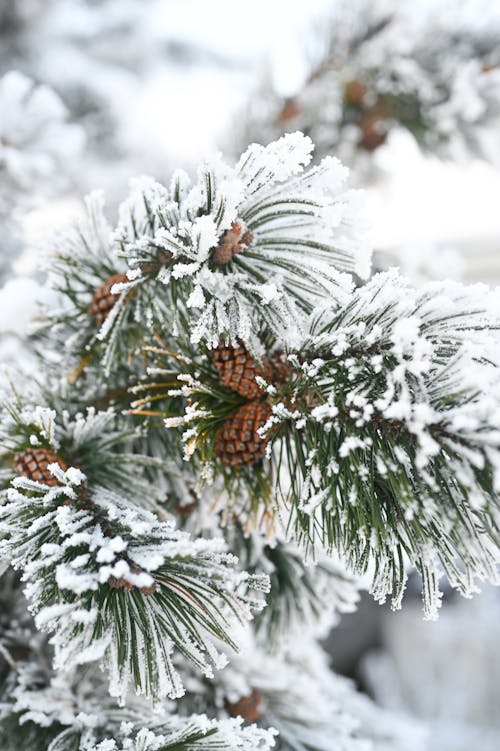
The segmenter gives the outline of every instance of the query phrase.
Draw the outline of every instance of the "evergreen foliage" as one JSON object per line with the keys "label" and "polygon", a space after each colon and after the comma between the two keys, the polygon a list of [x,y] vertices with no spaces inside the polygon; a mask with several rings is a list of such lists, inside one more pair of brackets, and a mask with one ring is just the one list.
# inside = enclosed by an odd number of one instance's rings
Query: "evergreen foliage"
{"label": "evergreen foliage", "polygon": [[[251,145],[233,169],[220,162],[202,166],[193,182],[177,172],[168,188],[146,178],[135,184],[112,229],[100,193],[88,198],[86,216],[57,241],[50,278],[59,296],[58,310],[47,310],[36,337],[41,366],[37,387],[6,393],[1,428],[4,501],[0,509],[0,560],[20,574],[11,586],[23,590],[35,620],[24,625],[30,634],[27,652],[20,654],[10,630],[2,631],[2,654],[7,665],[0,713],[5,737],[52,751],[268,749],[276,742],[282,751],[330,751],[332,736],[348,751],[418,749],[419,735],[380,715],[345,682],[331,674],[318,642],[338,616],[356,606],[360,574],[366,574],[374,595],[400,607],[408,570],[415,566],[422,575],[425,613],[434,617],[440,600],[438,580],[442,573],[467,596],[479,579],[496,580],[499,554],[498,301],[488,290],[448,283],[413,289],[393,271],[361,283],[353,274],[368,271],[364,231],[357,209],[359,196],[344,188],[346,170],[333,158],[307,170],[312,148],[309,138],[295,132],[266,147]],[[242,714],[246,728],[232,716]]]}

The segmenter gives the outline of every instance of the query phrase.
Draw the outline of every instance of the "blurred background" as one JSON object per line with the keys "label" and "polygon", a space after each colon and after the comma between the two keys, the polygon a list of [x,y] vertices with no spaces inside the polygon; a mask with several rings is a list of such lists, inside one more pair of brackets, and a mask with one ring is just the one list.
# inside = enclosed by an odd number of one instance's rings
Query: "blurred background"
{"label": "blurred background", "polygon": [[[302,129],[317,143],[317,156],[338,155],[351,169],[352,185],[366,189],[366,216],[375,252],[375,269],[397,264],[414,281],[449,278],[496,285],[500,279],[500,0],[392,0],[254,0],[249,4],[224,0],[13,0],[0,0],[0,359],[28,373],[30,356],[25,338],[38,304],[50,295],[44,284],[43,259],[59,229],[81,210],[81,197],[92,189],[105,189],[111,214],[126,192],[129,177],[146,173],[162,181],[178,166],[191,170],[201,158],[219,150],[232,159],[251,141],[267,142],[287,131]],[[491,588],[471,602],[447,597],[438,623],[423,622],[418,600],[409,592],[402,612],[394,614],[364,597],[357,613],[345,616],[329,640],[334,668],[351,676],[382,705],[406,712],[430,723],[431,748],[443,751],[498,751],[500,747],[500,596]]]}

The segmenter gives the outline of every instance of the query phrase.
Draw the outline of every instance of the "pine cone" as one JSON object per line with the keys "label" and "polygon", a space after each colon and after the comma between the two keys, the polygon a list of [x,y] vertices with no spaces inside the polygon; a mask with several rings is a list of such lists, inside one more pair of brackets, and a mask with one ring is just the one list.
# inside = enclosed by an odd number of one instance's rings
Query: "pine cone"
{"label": "pine cone", "polygon": [[175,513],[182,517],[187,517],[191,515],[199,506],[199,502],[198,497],[193,489],[189,487],[188,491],[191,501],[185,498],[177,500],[173,508]]}
{"label": "pine cone", "polygon": [[124,589],[129,592],[134,586],[127,580],[123,578],[118,578],[112,575],[107,581],[109,586],[114,589]]}
{"label": "pine cone", "polygon": [[111,293],[111,289],[115,284],[120,283],[129,282],[128,277],[122,273],[118,273],[111,276],[95,291],[88,309],[89,315],[95,319],[97,325],[101,326],[118,300],[120,295]]}
{"label": "pine cone", "polygon": [[60,484],[56,477],[51,474],[48,468],[50,464],[57,463],[64,472],[68,469],[67,465],[56,452],[51,450],[50,449],[26,449],[24,452],[16,454],[13,461],[13,468],[18,475],[26,476],[31,480],[39,482],[51,487],[56,486]]}
{"label": "pine cone", "polygon": [[367,92],[367,86],[360,81],[356,80],[351,80],[346,83],[344,87],[344,101],[349,105],[355,107],[363,107],[364,102]]}
{"label": "pine cone", "polygon": [[359,144],[362,148],[368,151],[374,151],[387,141],[387,127],[382,117],[376,112],[372,112],[364,115],[361,120],[360,125],[362,135]]}
{"label": "pine cone", "polygon": [[256,381],[256,376],[263,376],[267,381],[271,379],[272,373],[268,359],[264,356],[262,366],[251,356],[243,345],[234,346],[222,344],[212,351],[212,358],[221,380],[224,385],[240,395],[250,400],[262,395],[263,390]]}
{"label": "pine cone", "polygon": [[254,689],[248,696],[242,697],[237,702],[226,702],[226,708],[231,717],[236,717],[241,716],[245,722],[250,723],[256,722],[262,715],[264,710],[262,696],[258,690]]}
{"label": "pine cone", "polygon": [[239,407],[232,413],[218,430],[215,439],[215,453],[224,465],[240,466],[244,465],[251,466],[264,456],[266,448],[269,442],[269,437],[262,439],[257,432],[259,428],[263,427],[271,415],[271,408],[267,402],[259,400],[253,400]]}
{"label": "pine cone", "polygon": [[297,100],[292,97],[286,98],[281,109],[277,117],[277,123],[285,123],[290,120],[296,117],[300,114],[300,107]]}
{"label": "pine cone", "polygon": [[[127,580],[123,578],[118,578],[112,575],[107,581],[109,586],[114,589],[124,589],[129,592],[134,586]],[[140,592],[148,597],[156,592],[156,581],[151,584],[152,585],[140,587]],[[131,573],[138,574],[142,573],[141,569],[136,566],[131,566]]]}
{"label": "pine cone", "polygon": [[241,222],[234,221],[231,226],[223,235],[219,244],[213,253],[212,259],[215,264],[220,265],[224,265],[230,262],[237,253],[241,253],[252,241],[253,237],[250,231],[245,231]]}

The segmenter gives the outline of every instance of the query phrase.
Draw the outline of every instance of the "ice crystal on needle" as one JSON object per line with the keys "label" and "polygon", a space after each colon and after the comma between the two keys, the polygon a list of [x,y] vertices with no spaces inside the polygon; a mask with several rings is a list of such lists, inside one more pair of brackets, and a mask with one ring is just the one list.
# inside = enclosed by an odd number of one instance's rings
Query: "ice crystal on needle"
{"label": "ice crystal on needle", "polygon": [[[110,672],[110,692],[124,701],[129,682],[139,691],[157,698],[182,695],[183,687],[172,663],[172,651],[175,646],[208,676],[212,675],[212,664],[219,667],[223,664],[213,641],[214,637],[235,647],[229,624],[251,617],[251,612],[265,604],[259,594],[248,596],[248,588],[267,589],[266,577],[251,577],[235,568],[237,560],[226,553],[222,539],[191,540],[188,534],[178,531],[171,522],[161,522],[151,513],[103,488],[88,491],[81,470],[71,468],[64,472],[55,464],[50,467],[60,484],[50,488],[26,478],[16,479],[0,514],[0,526],[3,536],[0,546],[1,558],[22,571],[26,589],[39,628],[52,632],[57,667],[66,669],[98,659]],[[185,629],[180,622],[188,614],[190,627]]]}
{"label": "ice crystal on needle", "polygon": [[127,708],[117,708],[107,694],[105,686],[99,676],[86,674],[79,679],[74,671],[41,677],[41,668],[47,666],[34,662],[20,664],[13,688],[0,707],[0,718],[4,724],[18,716],[21,727],[33,728],[38,738],[45,736],[51,750],[64,751],[204,751],[209,748],[215,751],[268,751],[274,746],[275,731],[258,728],[254,725],[243,727],[241,720],[228,718],[215,720],[201,714],[184,717],[174,714],[172,704],[166,702],[154,712],[148,703],[136,697],[129,697]]}
{"label": "ice crystal on needle", "polygon": [[414,291],[394,274],[379,275],[355,293],[348,305],[330,313],[322,309],[300,351],[289,355],[297,374],[292,390],[293,411],[278,401],[269,424],[289,424],[302,457],[302,471],[291,477],[291,492],[298,516],[298,530],[306,539],[321,527],[325,538],[362,569],[371,555],[378,564],[372,588],[381,599],[390,591],[397,606],[405,585],[404,561],[406,557],[422,572],[426,613],[433,616],[439,603],[438,579],[444,571],[454,586],[467,594],[475,589],[475,578],[498,580],[500,510],[497,499],[500,488],[500,383],[497,364],[499,316],[497,296],[482,286],[467,288],[454,283],[430,284]]}
{"label": "ice crystal on needle", "polygon": [[[335,158],[326,158],[317,166],[307,169],[313,146],[311,140],[300,133],[286,135],[267,147],[252,144],[233,168],[218,159],[202,164],[194,181],[178,170],[168,188],[147,177],[133,181],[130,195],[120,207],[118,224],[113,235],[103,213],[103,196],[93,195],[87,200],[87,217],[57,241],[58,249],[52,268],[55,282],[63,296],[64,307],[49,316],[50,337],[63,338],[70,354],[89,362],[102,342],[105,369],[109,370],[144,346],[144,332],[154,332],[168,341],[175,334],[187,334],[194,343],[202,342],[215,347],[222,336],[229,341],[242,340],[254,351],[260,350],[258,331],[266,325],[281,338],[293,339],[306,314],[322,299],[346,300],[353,287],[352,273],[367,276],[370,252],[360,227],[360,194],[345,187],[348,171]],[[106,314],[88,316],[97,306],[96,294]]]}
{"label": "ice crystal on needle", "polygon": [[368,271],[368,252],[357,230],[359,219],[357,194],[344,188],[347,171],[337,160],[328,157],[317,167],[305,170],[311,158],[312,142],[300,133],[287,135],[266,147],[255,144],[249,147],[233,169],[218,160],[201,165],[194,183],[183,173],[176,173],[168,190],[150,180],[136,183],[132,196],[122,207],[117,233],[121,248],[119,254],[127,260],[129,282],[117,287],[140,293],[140,288],[156,283],[153,304],[170,293],[174,301],[181,295],[192,319],[190,326],[193,341],[205,340],[215,347],[222,335],[233,341],[236,337],[256,346],[255,332],[264,321],[280,332],[298,322],[300,311],[308,310],[320,299],[331,297],[344,299],[352,288],[351,273],[355,271],[365,276]]}

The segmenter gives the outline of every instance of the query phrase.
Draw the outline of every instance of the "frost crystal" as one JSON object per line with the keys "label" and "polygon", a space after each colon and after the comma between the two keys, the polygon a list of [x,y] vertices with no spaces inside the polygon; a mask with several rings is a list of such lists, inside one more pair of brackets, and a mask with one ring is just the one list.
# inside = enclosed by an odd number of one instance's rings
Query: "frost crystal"
{"label": "frost crystal", "polygon": [[[466,595],[476,590],[475,578],[497,581],[500,543],[498,535],[500,475],[500,384],[496,359],[500,314],[497,297],[484,286],[468,287],[452,283],[430,284],[414,291],[393,273],[375,276],[366,286],[359,289],[348,304],[329,313],[324,307],[312,322],[311,333],[297,353],[289,356],[298,371],[293,387],[295,412],[286,411],[278,400],[270,424],[300,424],[301,431],[296,433],[304,459],[301,477],[292,476],[290,494],[295,505],[299,535],[308,539],[314,528],[324,528],[323,537],[349,558],[356,568],[364,570],[368,555],[378,562],[372,590],[381,599],[392,592],[394,606],[399,606],[406,580],[404,560],[408,558],[421,572],[424,580],[424,603],[427,616],[434,617],[440,602],[438,581],[442,572]],[[316,405],[311,409],[306,395],[312,388]]]}
{"label": "frost crystal", "polygon": [[200,714],[179,715],[175,713],[173,705],[168,703],[154,711],[148,703],[136,697],[129,697],[127,709],[117,708],[105,691],[105,687],[99,677],[86,674],[79,678],[74,671],[56,674],[44,687],[39,686],[40,676],[33,672],[33,665],[22,664],[16,677],[16,684],[7,701],[0,708],[0,716],[3,721],[10,719],[9,715],[18,715],[21,728],[32,724],[53,739],[48,748],[63,751],[75,750],[82,751],[204,751],[208,749],[215,751],[269,751],[274,747],[276,731],[261,729],[254,725],[243,727],[242,721],[237,719],[212,719]]}
{"label": "frost crystal", "polygon": [[[0,546],[1,558],[22,571],[28,597],[39,628],[52,632],[56,667],[65,670],[98,659],[110,672],[110,692],[124,702],[129,682],[139,691],[157,698],[181,696],[184,690],[172,662],[172,653],[175,646],[208,676],[212,676],[212,665],[221,666],[221,660],[211,640],[214,636],[234,646],[230,633],[231,624],[250,617],[252,610],[263,607],[262,596],[249,597],[248,588],[266,589],[265,577],[251,577],[235,570],[236,558],[225,554],[223,540],[192,540],[187,533],[176,530],[172,522],[159,522],[153,514],[103,488],[94,489],[91,494],[82,481],[82,473],[74,468],[64,472],[56,465],[51,466],[61,485],[49,488],[26,478],[16,479],[0,514],[0,528],[4,536]],[[189,613],[190,627],[185,629],[178,620],[184,611]]]}
{"label": "frost crystal", "polygon": [[344,300],[352,287],[351,273],[368,274],[368,251],[360,234],[357,196],[344,188],[347,172],[336,159],[326,159],[318,166],[306,170],[313,146],[309,138],[297,133],[287,135],[266,147],[253,144],[241,157],[234,169],[219,160],[202,165],[192,185],[185,175],[176,174],[168,191],[152,181],[143,180],[134,185],[132,195],[122,207],[116,235],[121,247],[119,254],[128,261],[130,284],[122,287],[136,290],[154,284],[154,299],[166,295],[157,281],[175,292],[176,283],[185,282],[185,298],[192,317],[191,334],[193,342],[204,340],[215,347],[222,335],[232,340],[240,338],[254,347],[258,346],[254,332],[262,319],[281,332],[297,327],[301,312],[325,297]]}

